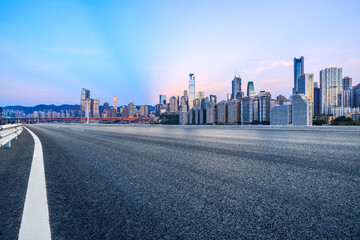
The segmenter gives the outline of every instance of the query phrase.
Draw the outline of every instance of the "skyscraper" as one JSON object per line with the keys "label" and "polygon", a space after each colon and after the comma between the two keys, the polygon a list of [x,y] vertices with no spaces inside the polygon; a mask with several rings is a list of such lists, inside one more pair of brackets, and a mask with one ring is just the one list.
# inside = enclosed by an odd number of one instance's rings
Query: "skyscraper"
{"label": "skyscraper", "polygon": [[237,94],[241,92],[241,80],[240,76],[238,77],[234,76],[234,79],[232,81],[232,90],[231,99],[237,99],[238,96],[241,96]]}
{"label": "skyscraper", "polygon": [[227,93],[227,101],[231,101],[232,97],[232,94],[231,93]]}
{"label": "skyscraper", "polygon": [[160,95],[160,100],[159,104],[164,105],[166,105],[166,95]]}
{"label": "skyscraper", "polygon": [[249,97],[245,97],[241,99],[241,123],[244,124],[252,123],[254,121],[253,118],[253,99]]}
{"label": "skyscraper", "polygon": [[348,88],[352,86],[352,78],[351,78],[347,76],[345,76],[342,80],[342,90],[348,90]]}
{"label": "skyscraper", "polygon": [[313,109],[312,102],[303,94],[295,94],[297,95],[293,95],[291,99],[292,103],[292,124],[295,125],[300,125],[311,126],[312,124],[312,116],[313,118],[312,109]]}
{"label": "skyscraper", "polygon": [[228,103],[226,101],[222,101],[218,103],[217,103],[216,107],[217,111],[217,123],[220,124],[226,124],[227,122],[227,111]]}
{"label": "skyscraper", "polygon": [[195,75],[194,73],[190,73],[189,76],[189,108],[190,110],[193,106],[193,101],[195,98]]}
{"label": "skyscraper", "polygon": [[198,98],[201,103],[201,101],[204,97],[205,99],[205,92],[203,91],[199,91],[198,94],[197,98]]}
{"label": "skyscraper", "polygon": [[99,108],[99,104],[100,100],[98,99],[94,99],[93,102],[93,110],[92,108],[93,114],[92,113],[93,117],[97,117],[98,118],[100,117]]}
{"label": "skyscraper", "polygon": [[169,101],[170,103],[170,112],[173,113],[177,113],[178,107],[177,100],[175,96],[171,97]]}
{"label": "skyscraper", "polygon": [[297,59],[298,58],[294,58],[294,83],[293,94],[297,94],[298,92],[298,83],[300,76],[304,74],[304,58],[302,55],[301,58]]}
{"label": "skyscraper", "polygon": [[340,106],[341,101],[338,101],[341,99],[342,85],[342,68],[332,67],[320,71],[320,78],[321,100],[321,112],[324,114],[332,114],[333,112],[333,108]]}
{"label": "skyscraper", "polygon": [[128,116],[130,117],[134,117],[136,112],[136,110],[135,106],[133,102],[130,102],[128,105]]}
{"label": "skyscraper", "polygon": [[251,98],[253,98],[255,96],[254,83],[251,81],[249,81],[247,87],[247,96]]}
{"label": "skyscraper", "polygon": [[261,93],[260,91],[259,102],[259,121],[261,122],[266,121],[270,121],[270,114],[271,100],[271,96],[270,92],[266,92],[262,91]]}
{"label": "skyscraper", "polygon": [[84,88],[82,88],[81,95],[81,117],[85,117],[86,105],[86,99],[90,98],[90,90],[88,90]]}
{"label": "skyscraper", "polygon": [[314,115],[322,113],[321,112],[321,92],[319,87],[318,86],[317,82],[316,81],[314,84],[314,105],[313,103],[314,107]]}
{"label": "skyscraper", "polygon": [[116,96],[114,96],[113,99],[113,108],[115,109],[116,115],[117,113],[117,108],[118,100]]}
{"label": "skyscraper", "polygon": [[215,95],[210,95],[210,103],[215,103],[216,105],[217,101],[217,96]]}
{"label": "skyscraper", "polygon": [[314,99],[314,78],[312,73],[308,73],[301,75],[298,82],[298,94],[303,94],[311,101],[315,100]]}

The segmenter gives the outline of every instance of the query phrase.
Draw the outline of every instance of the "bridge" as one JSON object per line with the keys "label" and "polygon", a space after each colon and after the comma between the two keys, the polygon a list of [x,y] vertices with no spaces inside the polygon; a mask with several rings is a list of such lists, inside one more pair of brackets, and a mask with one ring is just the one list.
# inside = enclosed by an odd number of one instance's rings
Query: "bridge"
{"label": "bridge", "polygon": [[360,195],[359,128],[334,127],[317,127],[300,128],[261,126],[178,126],[103,124],[75,124],[41,123],[37,124],[27,124],[10,148],[0,148],[0,239],[203,239],[358,239],[360,230]]}

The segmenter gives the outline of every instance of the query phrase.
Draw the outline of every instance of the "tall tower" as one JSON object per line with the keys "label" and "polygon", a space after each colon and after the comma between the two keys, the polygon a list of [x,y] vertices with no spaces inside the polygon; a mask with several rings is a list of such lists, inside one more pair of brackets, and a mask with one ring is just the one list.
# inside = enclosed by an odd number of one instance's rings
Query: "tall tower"
{"label": "tall tower", "polygon": [[294,83],[293,94],[297,94],[298,92],[298,83],[300,76],[304,74],[304,58],[302,55],[301,58],[297,59],[298,58],[294,58]]}
{"label": "tall tower", "polygon": [[254,83],[251,81],[249,81],[247,87],[247,96],[251,98],[253,98],[255,96]]}
{"label": "tall tower", "polygon": [[114,107],[116,114],[117,112],[117,108],[118,100],[116,96],[114,96],[113,99],[113,109]]}
{"label": "tall tower", "polygon": [[[240,99],[241,97],[241,94],[240,95],[238,94],[241,93],[241,84],[241,80],[240,76],[238,77],[234,76],[234,79],[232,81],[232,90],[231,99],[236,99]],[[238,97],[240,96],[240,97],[240,98]]]}
{"label": "tall tower", "polygon": [[193,107],[193,101],[195,98],[195,75],[194,73],[190,73],[189,76],[189,109],[192,109]]}
{"label": "tall tower", "polygon": [[84,88],[82,88],[81,95],[81,102],[80,107],[81,105],[81,117],[85,117],[86,105],[86,99],[90,98],[90,90],[88,90]]}

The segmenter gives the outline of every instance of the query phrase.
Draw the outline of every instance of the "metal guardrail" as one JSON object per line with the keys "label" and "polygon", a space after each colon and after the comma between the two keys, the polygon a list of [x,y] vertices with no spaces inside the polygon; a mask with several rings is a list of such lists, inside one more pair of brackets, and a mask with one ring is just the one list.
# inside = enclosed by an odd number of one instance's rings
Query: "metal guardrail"
{"label": "metal guardrail", "polygon": [[11,140],[16,139],[17,139],[17,136],[21,133],[23,129],[23,125],[21,124],[10,124],[6,125],[0,125],[0,147],[5,146],[6,148],[11,147]]}

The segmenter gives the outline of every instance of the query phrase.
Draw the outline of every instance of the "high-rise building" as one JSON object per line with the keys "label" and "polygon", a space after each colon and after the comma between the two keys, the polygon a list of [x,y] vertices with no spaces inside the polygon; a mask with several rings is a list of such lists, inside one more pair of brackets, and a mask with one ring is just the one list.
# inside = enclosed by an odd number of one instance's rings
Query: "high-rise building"
{"label": "high-rise building", "polygon": [[300,76],[304,74],[304,58],[302,55],[301,58],[297,59],[298,58],[294,58],[294,83],[293,94],[297,94],[298,92],[298,83]]}
{"label": "high-rise building", "polygon": [[170,112],[173,113],[177,113],[178,109],[177,99],[174,95],[173,97],[171,97],[169,101],[170,103]]}
{"label": "high-rise building", "polygon": [[188,113],[186,112],[180,112],[179,115],[179,123],[180,125],[184,125],[188,124]]}
{"label": "high-rise building", "polygon": [[149,113],[148,108],[148,106],[146,105],[142,105],[140,106],[139,115],[142,117],[147,117],[148,115],[148,111]]}
{"label": "high-rise building", "polygon": [[[85,117],[92,117],[93,101],[93,99],[87,98],[85,102],[85,108],[88,110],[85,110]],[[52,115],[48,116],[51,117],[51,116]],[[87,105],[87,109],[86,107]]]}
{"label": "high-rise building", "polygon": [[90,98],[90,90],[88,90],[84,88],[82,88],[81,95],[81,117],[85,117],[86,107],[86,99]]}
{"label": "high-rise building", "polygon": [[113,108],[115,109],[116,115],[117,113],[117,108],[118,100],[116,96],[114,96],[113,99]]}
{"label": "high-rise building", "polygon": [[210,95],[210,103],[215,103],[216,105],[217,101],[217,96],[215,95]]}
{"label": "high-rise building", "polygon": [[285,101],[286,102],[290,102],[289,101],[286,97],[281,94],[280,94],[276,97],[276,101],[279,105],[283,105]]}
{"label": "high-rise building", "polygon": [[253,99],[252,97],[252,120],[255,121],[259,121],[259,99],[258,97],[254,97]]}
{"label": "high-rise building", "polygon": [[251,98],[255,97],[254,83],[251,81],[249,81],[247,87],[247,96]]}
{"label": "high-rise building", "polygon": [[352,78],[351,78],[347,76],[345,76],[342,80],[342,90],[348,90],[349,87],[352,87]]}
{"label": "high-rise building", "polygon": [[240,76],[238,77],[234,76],[234,79],[232,81],[232,91],[231,95],[230,100],[233,99],[237,99],[238,93],[242,92],[241,91],[241,80]]}
{"label": "high-rise building", "polygon": [[121,116],[125,118],[129,117],[129,108],[127,107],[123,107],[122,114]]}
{"label": "high-rise building", "polygon": [[128,117],[134,117],[136,113],[136,109],[134,103],[132,102],[131,101],[128,105]]}
{"label": "high-rise building", "polygon": [[232,97],[232,94],[231,93],[227,93],[227,101],[231,101]]}
{"label": "high-rise building", "polygon": [[236,99],[232,99],[232,100],[228,102],[227,121],[228,123],[233,124],[240,124],[241,122],[240,107],[241,109],[241,101]]}
{"label": "high-rise building", "polygon": [[253,122],[253,98],[247,97],[245,97],[241,99],[241,123],[244,124],[248,124]]}
{"label": "high-rise building", "polygon": [[259,96],[259,121],[261,122],[266,121],[270,121],[270,117],[271,101],[271,96],[270,92],[266,92],[262,91]]}
{"label": "high-rise building", "polygon": [[189,100],[188,91],[186,90],[184,90],[184,95],[183,95],[185,99],[185,103],[184,104],[188,105],[189,104]]}
{"label": "high-rise building", "polygon": [[314,103],[313,101],[314,109],[314,115],[321,114],[321,92],[319,87],[318,86],[317,82],[315,82],[314,85]]}
{"label": "high-rise building", "polygon": [[291,117],[292,119],[292,105],[287,103],[288,104],[282,105],[276,105],[272,110],[271,108],[270,120],[270,124],[273,125],[288,125],[292,122]]}
{"label": "high-rise building", "polygon": [[312,118],[313,116],[312,111],[313,107],[312,105],[313,103],[303,94],[296,94],[291,97],[292,103],[292,124],[295,125],[300,125],[311,126],[312,124]]}
{"label": "high-rise building", "polygon": [[351,100],[352,98],[351,102],[352,104],[351,106],[352,108],[356,108],[360,107],[360,84],[357,85],[352,87],[351,90]]}
{"label": "high-rise building", "polygon": [[193,101],[195,98],[195,75],[194,73],[190,73],[189,76],[189,108],[191,109],[193,106]]}
{"label": "high-rise building", "polygon": [[301,75],[298,82],[298,94],[303,94],[311,101],[315,100],[314,99],[314,78],[312,73],[308,73]]}
{"label": "high-rise building", "polygon": [[332,67],[320,71],[320,77],[321,101],[321,110],[322,114],[332,114],[333,112],[333,108],[337,107],[341,105],[341,101],[338,101],[341,99],[342,83],[342,68]]}
{"label": "high-rise building", "polygon": [[100,100],[98,99],[94,99],[93,102],[93,110],[92,108],[93,114],[92,113],[93,117],[99,118],[100,117],[99,108],[99,104]]}
{"label": "high-rise building", "polygon": [[160,95],[160,100],[159,104],[164,105],[166,105],[166,95]]}
{"label": "high-rise building", "polygon": [[341,100],[342,102],[341,107],[351,107],[351,90],[347,89],[348,90],[343,90],[342,93]]}
{"label": "high-rise building", "polygon": [[205,92],[203,91],[199,91],[197,97],[201,103],[201,100],[205,98]]}
{"label": "high-rise building", "polygon": [[[216,103],[212,102],[210,102],[206,110],[206,123],[209,124],[216,124],[217,111],[216,107]],[[215,96],[214,94],[213,96]]]}
{"label": "high-rise building", "polygon": [[227,101],[222,101],[216,104],[218,105],[216,106],[217,110],[217,123],[220,124],[226,124],[227,122]]}

